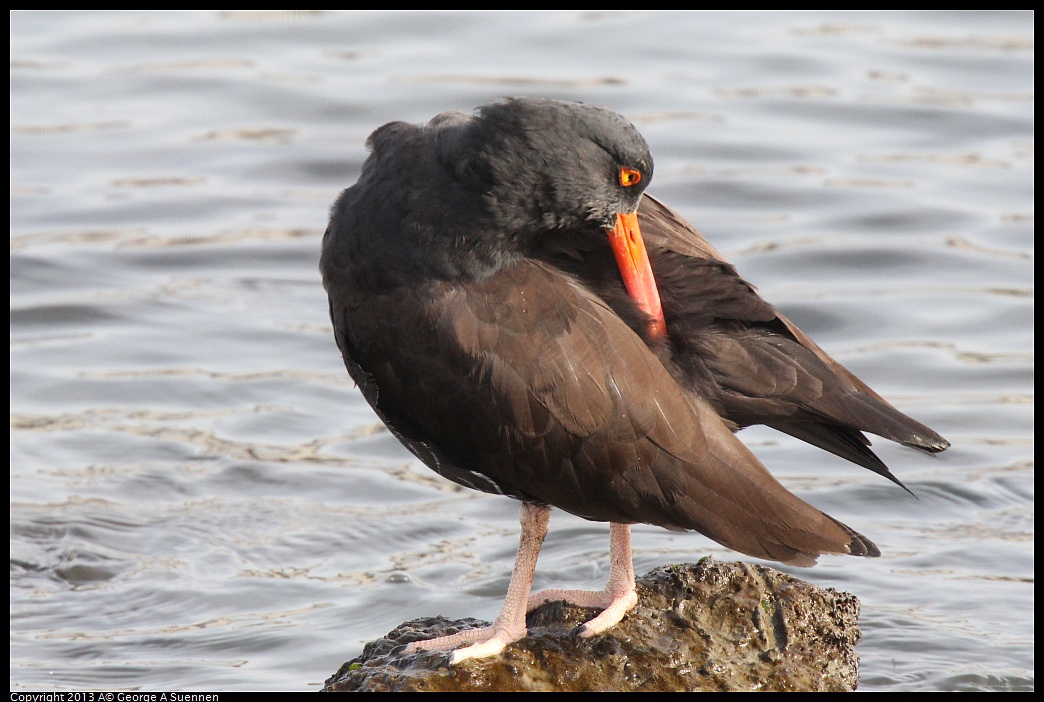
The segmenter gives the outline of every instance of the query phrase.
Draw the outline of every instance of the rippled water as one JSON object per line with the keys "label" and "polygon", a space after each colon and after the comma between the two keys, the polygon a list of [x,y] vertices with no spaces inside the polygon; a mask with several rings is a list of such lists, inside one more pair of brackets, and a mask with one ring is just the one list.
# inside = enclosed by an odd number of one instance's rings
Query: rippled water
{"label": "rippled water", "polygon": [[[1033,14],[1022,12],[609,13],[15,12],[11,22],[11,689],[314,689],[368,640],[417,615],[496,616],[517,546],[517,506],[505,499],[459,490],[428,471],[382,429],[346,376],[331,335],[316,262],[328,205],[356,176],[370,130],[394,118],[420,122],[445,109],[470,109],[506,94],[536,94],[605,104],[631,117],[652,145],[657,171],[650,190],[689,217],[765,296],[878,391],[952,440],[953,448],[934,459],[879,441],[880,455],[920,499],[863,470],[765,429],[741,434],[787,486],[880,544],[882,559],[825,558],[817,569],[787,569],[812,582],[851,591],[863,601],[862,684],[864,690],[1033,690],[1033,428]],[[536,584],[600,588],[608,569],[606,526],[555,513]],[[636,567],[735,555],[702,537],[637,527]]]}

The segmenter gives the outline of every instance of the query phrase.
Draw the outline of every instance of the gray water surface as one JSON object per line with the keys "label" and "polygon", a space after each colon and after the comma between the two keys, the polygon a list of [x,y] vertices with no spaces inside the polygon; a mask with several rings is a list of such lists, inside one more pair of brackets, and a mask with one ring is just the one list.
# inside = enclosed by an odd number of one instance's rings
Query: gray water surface
{"label": "gray water surface", "polygon": [[[941,432],[954,446],[935,459],[879,440],[874,447],[918,499],[878,477],[767,428],[740,434],[787,487],[878,543],[881,559],[823,558],[815,569],[784,569],[811,582],[852,592],[862,600],[862,690],[1032,690],[1034,686],[1033,409],[1034,14],[1025,12],[424,13],[302,12],[14,12],[11,24],[11,690],[315,689],[362,645],[407,619],[438,614],[492,619],[500,608],[517,545],[517,504],[457,488],[429,472],[384,430],[347,377],[333,341],[316,261],[329,205],[356,178],[369,132],[389,120],[423,121],[446,109],[468,110],[509,94],[541,95],[604,104],[632,118],[651,144],[657,170],[649,190],[691,219],[763,294],[839,360],[905,411]],[[608,572],[608,527],[555,512],[535,586],[601,587]],[[741,558],[701,536],[635,527],[636,570],[702,557]]]}

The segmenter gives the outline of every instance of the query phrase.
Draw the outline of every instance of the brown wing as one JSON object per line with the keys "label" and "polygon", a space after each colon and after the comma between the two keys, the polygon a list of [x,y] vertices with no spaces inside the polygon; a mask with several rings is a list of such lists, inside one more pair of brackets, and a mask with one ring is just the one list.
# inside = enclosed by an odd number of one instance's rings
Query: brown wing
{"label": "brown wing", "polygon": [[[946,449],[948,442],[926,426],[900,412],[810,340],[799,328],[758,295],[755,289],[680,215],[646,194],[639,210],[639,219],[661,295],[669,338],[667,345],[646,338],[681,385],[710,403],[718,414],[735,429],[759,423],[771,426],[879,473],[902,485],[870,449],[864,430],[930,453]],[[643,335],[648,320],[627,295],[601,232],[555,232],[539,242],[539,257],[578,278],[601,298],[636,332]]]}
{"label": "brown wing", "polygon": [[761,298],[690,224],[661,202],[646,195],[640,213],[641,226],[652,257],[657,279],[665,298],[664,306],[673,345],[673,357],[682,369],[686,380],[702,395],[714,397],[722,415],[739,425],[767,424],[880,473],[900,484],[868,447],[863,430],[927,452],[939,452],[950,444],[930,428],[903,414],[826,353],[789,320]]}
{"label": "brown wing", "polygon": [[332,315],[347,365],[378,413],[407,445],[433,469],[463,484],[555,506],[589,519],[697,530],[729,547],[757,557],[810,566],[821,553],[879,554],[871,542],[786,491],[735,436],[707,403],[681,389],[656,356],[600,298],[548,265],[529,260],[480,282],[461,285],[436,283],[399,289],[361,301],[332,290]]}

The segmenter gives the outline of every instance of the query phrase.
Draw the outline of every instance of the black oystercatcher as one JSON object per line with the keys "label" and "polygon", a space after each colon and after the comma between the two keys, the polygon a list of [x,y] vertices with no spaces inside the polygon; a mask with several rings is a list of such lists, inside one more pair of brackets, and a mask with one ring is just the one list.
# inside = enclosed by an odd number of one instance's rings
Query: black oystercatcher
{"label": "black oystercatcher", "polygon": [[[895,409],[830,357],[770,305],[681,217],[644,192],[653,174],[652,156],[636,128],[604,107],[521,97],[480,108],[475,116],[444,112],[422,127],[394,121],[373,132],[359,181],[336,200],[320,259],[335,335],[349,373],[388,428],[430,468],[460,485],[521,500],[522,537],[504,608],[492,626],[411,645],[412,649],[469,647],[455,651],[450,661],[493,655],[526,634],[525,611],[551,599],[565,599],[604,610],[577,631],[582,638],[598,634],[619,621],[636,602],[628,525],[641,522],[700,533],[751,556],[807,567],[821,554],[880,555],[874,543],[789,493],[732,433],[751,424],[769,425],[898,481],[870,449],[863,430],[932,453],[949,446],[941,436]],[[531,582],[552,505],[590,520],[610,522],[611,564],[609,580],[603,592],[552,590],[530,595]]]}

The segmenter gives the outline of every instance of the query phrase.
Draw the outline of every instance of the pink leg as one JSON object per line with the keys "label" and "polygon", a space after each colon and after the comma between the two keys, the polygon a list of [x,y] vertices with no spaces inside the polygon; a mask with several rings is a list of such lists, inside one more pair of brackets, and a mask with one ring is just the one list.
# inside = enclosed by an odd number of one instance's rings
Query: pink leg
{"label": "pink leg", "polygon": [[527,610],[531,611],[542,604],[551,601],[563,600],[582,607],[594,607],[604,609],[601,613],[578,629],[580,638],[588,638],[602,633],[620,621],[626,613],[636,605],[637,601],[631,548],[630,525],[610,523],[610,575],[603,591],[548,589],[529,596]]}
{"label": "pink leg", "polygon": [[453,652],[450,659],[451,665],[470,658],[481,658],[494,655],[502,651],[507,645],[524,637],[527,632],[525,616],[537,560],[542,543],[546,535],[550,511],[549,507],[523,503],[520,511],[521,534],[519,547],[505,602],[499,615],[491,626],[463,631],[453,635],[422,641],[411,642],[406,648],[407,652],[426,649],[443,650],[451,649],[463,643],[473,643],[467,647]]}

